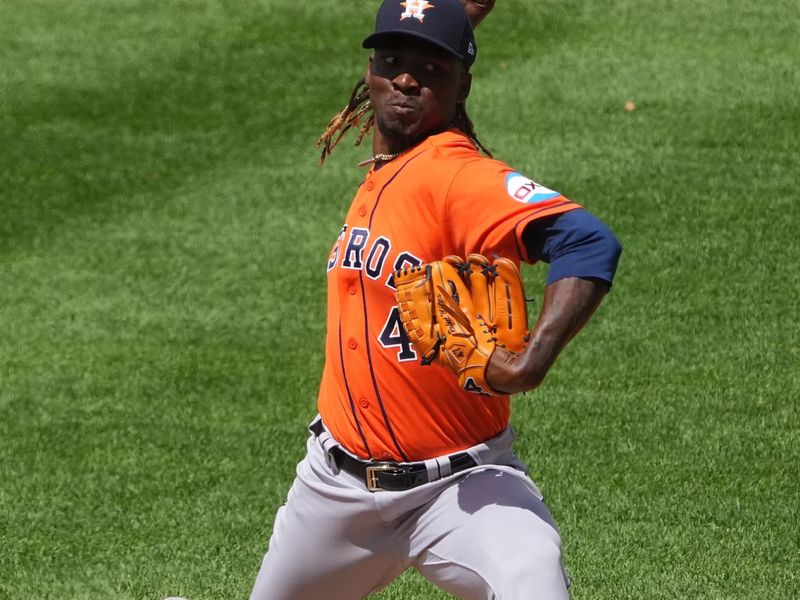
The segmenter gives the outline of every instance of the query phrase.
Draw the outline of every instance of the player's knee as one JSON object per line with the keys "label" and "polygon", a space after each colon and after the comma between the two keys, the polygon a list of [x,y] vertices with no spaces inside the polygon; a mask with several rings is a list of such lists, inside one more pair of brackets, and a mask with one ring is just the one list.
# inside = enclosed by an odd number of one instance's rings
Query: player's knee
{"label": "player's knee", "polygon": [[562,556],[560,544],[548,542],[543,544],[538,544],[531,549],[520,566],[520,570],[529,573],[535,573],[538,571],[544,573],[560,573],[562,562]]}
{"label": "player's knee", "polygon": [[517,556],[515,562],[521,570],[526,570],[535,565],[541,565],[545,566],[550,565],[559,564],[562,558],[560,544],[549,538],[543,539],[539,538],[531,540],[531,543],[521,552]]}
{"label": "player's knee", "polygon": [[566,576],[563,567],[560,545],[550,540],[543,542],[536,540],[523,552],[518,552],[507,558],[499,577],[492,582],[496,597],[505,600],[520,600],[533,598],[558,599],[567,597]]}

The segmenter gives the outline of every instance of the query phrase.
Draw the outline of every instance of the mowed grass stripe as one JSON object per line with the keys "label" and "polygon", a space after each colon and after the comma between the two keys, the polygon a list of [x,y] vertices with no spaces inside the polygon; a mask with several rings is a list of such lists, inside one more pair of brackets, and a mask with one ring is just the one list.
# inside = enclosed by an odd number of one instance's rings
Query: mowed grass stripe
{"label": "mowed grass stripe", "polygon": [[[5,543],[0,555],[0,597],[233,598],[247,596],[275,513],[303,450],[302,429],[314,410],[324,331],[324,261],[361,172],[352,165],[367,151],[342,147],[321,171],[312,142],[364,71],[366,53],[357,49],[375,3],[330,6],[312,0],[295,7],[274,2],[157,4],[148,2],[13,3],[3,26],[0,108],[0,258],[1,388],[0,518]],[[797,595],[797,558],[790,542],[797,525],[798,327],[794,317],[799,263],[795,235],[798,102],[796,12],[786,1],[757,7],[738,3],[507,2],[484,24],[470,110],[482,139],[503,159],[585,204],[612,224],[627,247],[615,290],[592,323],[558,365],[544,388],[514,401],[520,453],[529,461],[561,524],[575,598],[790,598]],[[415,576],[405,576],[381,598],[444,598]],[[545,270],[527,272],[534,296]]]}

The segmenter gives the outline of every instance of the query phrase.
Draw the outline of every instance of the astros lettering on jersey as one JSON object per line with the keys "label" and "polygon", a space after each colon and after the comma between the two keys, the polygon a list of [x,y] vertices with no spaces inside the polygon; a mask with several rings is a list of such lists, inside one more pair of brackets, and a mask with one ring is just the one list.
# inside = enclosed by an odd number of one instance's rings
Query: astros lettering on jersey
{"label": "astros lettering on jersey", "polygon": [[395,301],[392,271],[453,255],[465,256],[475,251],[488,257],[503,256],[516,261],[529,260],[520,237],[526,224],[533,220],[580,207],[575,203],[521,175],[502,162],[482,157],[463,133],[453,130],[432,136],[397,159],[369,172],[352,204],[328,262],[328,315],[325,366],[317,405],[324,422],[337,441],[360,458],[400,461],[422,460],[462,450],[499,434],[509,423],[510,397],[483,397],[460,390],[455,375],[439,365],[422,366],[401,325]]}

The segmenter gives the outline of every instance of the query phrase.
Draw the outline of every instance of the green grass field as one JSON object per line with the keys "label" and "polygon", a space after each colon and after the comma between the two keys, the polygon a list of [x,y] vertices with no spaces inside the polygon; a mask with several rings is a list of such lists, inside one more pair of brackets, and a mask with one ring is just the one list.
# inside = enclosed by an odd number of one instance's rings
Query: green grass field
{"label": "green grass field", "polygon": [[[304,444],[304,427],[312,417],[323,358],[325,260],[362,172],[354,164],[370,152],[343,144],[321,169],[314,141],[363,72],[367,55],[359,43],[370,29],[376,0],[279,2],[275,0],[1,0],[0,5],[0,599],[229,599],[247,597]],[[792,599],[800,597],[800,198],[800,13],[796,0],[644,0],[502,0],[478,33],[480,53],[469,107],[479,135],[499,158],[587,206],[611,225],[626,247],[614,290],[586,331],[566,351],[541,389],[513,400],[519,453],[530,465],[561,527],[575,600],[706,599]],[[385,600],[446,598],[412,572],[375,597]],[[544,267],[527,269],[529,293],[540,298]]]}

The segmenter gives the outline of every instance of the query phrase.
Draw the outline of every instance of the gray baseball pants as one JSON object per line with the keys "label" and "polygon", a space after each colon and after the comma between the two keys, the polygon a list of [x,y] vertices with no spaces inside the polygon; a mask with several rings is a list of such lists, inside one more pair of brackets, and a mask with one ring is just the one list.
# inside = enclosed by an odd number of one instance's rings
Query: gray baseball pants
{"label": "gray baseball pants", "polygon": [[[510,427],[496,438],[468,450],[479,466],[406,491],[368,491],[364,482],[336,468],[326,449],[337,442],[326,432],[308,439],[307,455],[300,463],[286,502],[278,511],[268,549],[251,594],[251,600],[357,600],[382,589],[409,567],[415,567],[424,577],[443,590],[464,599],[534,600],[568,600],[568,580],[561,563],[561,540],[554,521],[539,491],[511,450],[514,432]],[[431,467],[441,469],[447,459],[433,459]]]}

